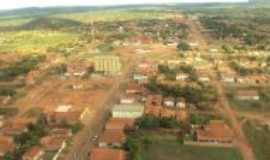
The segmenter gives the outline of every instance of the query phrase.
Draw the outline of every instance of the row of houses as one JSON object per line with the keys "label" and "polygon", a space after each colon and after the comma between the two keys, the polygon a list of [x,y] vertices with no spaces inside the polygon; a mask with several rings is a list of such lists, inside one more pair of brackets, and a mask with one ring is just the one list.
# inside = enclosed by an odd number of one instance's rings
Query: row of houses
{"label": "row of houses", "polygon": [[[24,160],[33,159],[30,157],[35,157],[34,160],[38,160],[42,158],[46,153],[54,153],[54,157],[58,157],[61,152],[66,146],[66,140],[72,136],[71,130],[67,127],[62,126],[65,124],[74,125],[78,123],[84,123],[91,114],[88,107],[82,109],[78,109],[71,105],[59,105],[54,109],[50,111],[43,112],[42,116],[44,116],[49,132],[45,137],[41,137],[39,143],[40,145],[29,148],[25,153],[22,158]],[[5,153],[10,152],[14,152],[16,144],[14,141],[13,137],[17,135],[21,135],[28,132],[28,126],[30,123],[35,124],[36,122],[35,120],[23,119],[16,119],[14,120],[11,119],[7,120],[3,120],[0,129],[0,142],[4,142],[0,144],[0,157],[5,155]]]}
{"label": "row of houses", "polygon": [[149,115],[153,115],[159,117],[171,117],[175,118],[179,121],[182,121],[186,119],[187,117],[186,103],[184,99],[185,98],[178,98],[166,97],[164,98],[160,95],[148,95],[145,104],[145,114]]}
{"label": "row of houses", "polygon": [[135,128],[135,122],[137,118],[143,116],[144,112],[144,105],[138,102],[137,95],[142,93],[142,88],[134,83],[130,83],[125,91],[125,95],[121,97],[119,101],[120,103],[113,106],[111,114],[111,118],[106,123],[104,130],[101,134],[98,139],[97,146],[89,152],[89,156],[91,160],[125,160],[127,157],[127,152],[123,149],[123,145],[126,143],[127,137],[125,130]]}
{"label": "row of houses", "polygon": [[[43,156],[47,153],[57,153],[64,148],[65,148],[67,139],[72,136],[72,134],[71,130],[66,128],[58,127],[54,126],[56,127],[51,128],[48,134],[40,139],[39,141],[39,145],[35,145],[26,150],[24,154],[21,156],[22,160],[41,160]],[[29,125],[25,122],[17,123],[21,121],[15,121],[17,122],[12,122],[8,123],[8,126],[6,126],[0,130],[0,160],[7,152],[13,153],[15,150],[17,145],[14,139],[15,134],[16,135],[20,135],[24,133],[28,132],[27,125]],[[55,154],[54,156],[55,158],[59,155]]]}

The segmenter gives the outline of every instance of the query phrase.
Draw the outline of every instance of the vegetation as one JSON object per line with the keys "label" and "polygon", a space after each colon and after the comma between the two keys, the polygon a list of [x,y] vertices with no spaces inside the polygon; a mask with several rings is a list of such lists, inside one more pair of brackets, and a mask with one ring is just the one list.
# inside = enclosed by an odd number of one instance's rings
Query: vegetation
{"label": "vegetation", "polygon": [[245,76],[253,74],[259,74],[264,73],[266,72],[264,68],[248,68],[244,66],[237,63],[237,62],[234,61],[230,63],[231,68],[233,69],[241,75],[239,76]]}
{"label": "vegetation", "polygon": [[270,92],[270,88],[268,87],[264,87],[266,88],[257,88],[259,92],[260,100],[244,100],[246,101],[238,100],[235,96],[235,89],[229,89],[227,90],[227,94],[229,98],[230,102],[237,110],[241,111],[245,111],[262,112],[266,112],[270,110],[269,104],[270,102],[270,98],[269,94]]}
{"label": "vegetation", "polygon": [[33,30],[29,31],[20,31],[4,32],[0,32],[0,40],[1,44],[0,47],[0,51],[4,53],[13,52],[23,53],[25,54],[40,53],[44,53],[44,52],[47,48],[56,46],[60,44],[65,44],[76,40],[78,36],[76,33],[69,32],[55,31],[49,31],[41,30],[39,31]]}
{"label": "vegetation", "polygon": [[155,159],[164,160],[168,159],[173,160],[179,160],[179,157],[186,160],[197,160],[199,156],[201,160],[217,160],[215,159],[224,160],[243,160],[240,154],[237,150],[233,148],[207,147],[189,146],[183,145],[182,141],[178,137],[178,136],[171,132],[162,131],[158,130],[151,131],[147,130],[140,130],[133,133],[128,137],[127,146],[130,154],[129,160],[157,160]]}
{"label": "vegetation", "polygon": [[46,126],[45,119],[41,118],[36,122],[38,123],[35,124],[29,124],[27,128],[28,128],[28,131],[21,134],[22,135],[15,136],[15,141],[17,146],[15,152],[13,153],[8,153],[4,156],[5,158],[5,160],[13,160],[20,159],[20,158],[26,150],[39,143],[39,139],[43,136],[46,135]]}
{"label": "vegetation", "polygon": [[[233,7],[229,8],[206,10],[199,10],[205,15],[200,18],[201,23],[207,28],[209,32],[215,40],[220,40],[232,46],[237,49],[244,48],[248,47],[252,49],[267,50],[269,49],[269,39],[270,35],[265,31],[269,29],[270,20],[269,19],[270,15],[265,13],[269,13],[269,8],[262,8],[258,7],[252,8]],[[228,47],[224,48],[225,52],[229,51],[229,52],[233,51]]]}
{"label": "vegetation", "polygon": [[269,127],[258,124],[257,124],[250,122],[246,122],[244,126],[244,130],[250,142],[253,147],[255,154],[257,160],[267,160],[270,158],[270,154],[268,149],[270,146],[270,129]]}
{"label": "vegetation", "polygon": [[0,115],[3,115],[8,117],[11,116],[9,117],[16,115],[18,112],[18,108],[12,107],[0,107]]}
{"label": "vegetation", "polygon": [[215,101],[217,96],[217,94],[214,88],[203,86],[190,86],[188,85],[183,87],[179,85],[173,85],[167,86],[169,85],[158,84],[156,80],[154,79],[150,79],[150,80],[146,87],[152,91],[160,94],[164,96],[180,97],[184,97],[187,102],[191,104],[194,104],[201,107],[201,109],[206,109],[204,105],[203,106],[203,102],[208,102]]}
{"label": "vegetation", "polygon": [[180,42],[179,44],[178,42],[177,49],[180,51],[187,51],[191,49],[190,45],[188,43],[184,42]]}
{"label": "vegetation", "polygon": [[[0,68],[0,81],[14,80],[17,76],[23,75],[26,74],[36,67],[39,62],[43,60],[46,57],[38,55],[40,56],[31,56],[23,58],[23,59],[16,62],[12,64],[7,67],[3,68]],[[15,94],[9,89],[3,89],[2,94],[7,94],[7,95],[11,94]]]}
{"label": "vegetation", "polygon": [[162,128],[175,128],[179,127],[179,123],[177,122],[175,118],[165,118],[167,117],[162,118],[149,115],[147,115],[137,120],[137,124],[139,128],[143,129],[147,129]]}

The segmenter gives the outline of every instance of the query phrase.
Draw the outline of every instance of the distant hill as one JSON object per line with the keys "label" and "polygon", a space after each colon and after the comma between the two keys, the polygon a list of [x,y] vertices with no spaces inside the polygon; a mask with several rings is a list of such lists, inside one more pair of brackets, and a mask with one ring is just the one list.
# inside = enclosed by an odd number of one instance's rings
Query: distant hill
{"label": "distant hill", "polygon": [[95,7],[46,7],[42,8],[36,7],[32,7],[30,8],[26,8],[11,10],[6,10],[0,11],[0,19],[5,19],[27,17],[28,17],[47,16],[56,14],[67,13],[85,12],[91,10],[95,10]]}
{"label": "distant hill", "polygon": [[270,4],[270,1],[268,0],[249,0],[249,3],[252,4]]}
{"label": "distant hill", "polygon": [[85,6],[63,7],[34,7],[26,8],[11,10],[0,10],[0,20],[20,18],[37,17],[43,17],[58,14],[75,13],[92,11],[106,9],[138,9],[157,8],[166,8],[177,9],[204,8],[216,8],[240,6],[244,7],[249,6],[254,7],[254,5],[259,6],[266,7],[270,7],[270,0],[249,0],[249,2],[247,3],[193,3],[171,3],[159,5],[153,5],[149,4],[145,5],[129,5],[117,6],[95,7]]}
{"label": "distant hill", "polygon": [[79,22],[68,19],[57,18],[45,17],[40,17],[42,18],[38,18],[31,21],[30,22],[18,27],[18,29],[26,30],[41,29],[59,29],[69,27],[76,27],[82,24]]}

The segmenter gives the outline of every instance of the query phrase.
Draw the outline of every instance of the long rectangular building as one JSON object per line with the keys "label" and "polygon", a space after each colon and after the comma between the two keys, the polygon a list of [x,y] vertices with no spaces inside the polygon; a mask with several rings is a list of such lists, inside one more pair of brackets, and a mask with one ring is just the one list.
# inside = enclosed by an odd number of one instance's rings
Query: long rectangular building
{"label": "long rectangular building", "polygon": [[105,74],[119,74],[121,73],[121,69],[122,67],[120,58],[117,56],[96,56],[94,59],[95,71],[97,72],[101,72]]}
{"label": "long rectangular building", "polygon": [[144,106],[141,104],[118,104],[120,105],[115,105],[112,111],[112,117],[115,118],[137,118],[142,116],[144,112]]}

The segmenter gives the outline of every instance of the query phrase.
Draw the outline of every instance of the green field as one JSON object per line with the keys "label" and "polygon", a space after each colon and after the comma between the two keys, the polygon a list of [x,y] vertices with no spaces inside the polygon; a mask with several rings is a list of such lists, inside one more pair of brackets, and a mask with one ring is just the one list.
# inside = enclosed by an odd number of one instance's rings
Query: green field
{"label": "green field", "polygon": [[139,135],[136,136],[140,137],[141,147],[139,154],[140,160],[199,160],[242,160],[242,156],[240,154],[237,149],[231,148],[224,148],[216,147],[218,148],[210,147],[203,147],[191,146],[183,145],[179,139],[174,134],[161,132],[157,131],[140,131]]}
{"label": "green field", "polygon": [[36,53],[40,52],[44,53],[48,47],[54,47],[60,44],[65,44],[73,41],[77,39],[78,35],[74,33],[69,33],[57,31],[19,31],[17,32],[4,32],[0,33],[0,52],[4,52],[6,53],[10,52],[27,53],[31,53],[35,52]]}
{"label": "green field", "polygon": [[21,25],[22,25],[31,21],[33,19],[31,18],[20,18],[18,19],[0,19],[0,27],[15,27]]}
{"label": "green field", "polygon": [[146,19],[163,18],[167,18],[168,16],[172,16],[173,14],[167,11],[157,10],[102,10],[98,11],[93,11],[81,13],[69,14],[59,14],[52,16],[54,17],[70,19],[82,22],[87,23],[94,21],[108,21],[106,22],[115,21],[123,21],[127,20]]}
{"label": "green field", "polygon": [[259,112],[269,112],[270,110],[270,105],[269,107],[270,99],[270,91],[269,87],[248,87],[240,88],[242,90],[248,89],[247,90],[251,89],[257,90],[260,97],[260,100],[239,100],[236,96],[237,91],[239,88],[231,87],[227,87],[226,91],[227,93],[228,98],[231,105],[232,106],[238,111]]}
{"label": "green field", "polygon": [[234,107],[239,111],[244,111],[261,112],[268,112],[270,111],[270,107],[268,102],[264,102],[263,100],[255,101],[251,100],[247,101],[243,101],[232,98],[231,97],[230,101],[233,107]]}
{"label": "green field", "polygon": [[270,128],[259,124],[253,123],[249,123],[249,122],[244,125],[244,130],[250,142],[253,147],[255,153],[256,159],[257,160],[269,160],[270,158]]}

